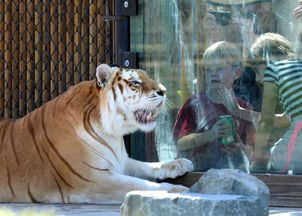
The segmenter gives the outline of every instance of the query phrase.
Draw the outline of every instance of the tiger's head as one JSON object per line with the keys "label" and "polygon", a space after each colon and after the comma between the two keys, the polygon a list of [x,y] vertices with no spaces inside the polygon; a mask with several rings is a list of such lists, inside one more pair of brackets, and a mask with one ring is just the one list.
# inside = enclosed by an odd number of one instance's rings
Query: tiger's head
{"label": "tiger's head", "polygon": [[154,129],[156,125],[156,116],[161,107],[165,104],[166,96],[166,88],[161,84],[151,79],[144,70],[136,69],[128,69],[115,67],[111,67],[105,64],[100,64],[96,70],[96,79],[97,85],[103,95],[105,96],[106,100],[101,100],[101,107],[105,108],[100,111],[102,122],[106,132],[112,132],[113,127],[116,131],[113,133],[122,135],[133,132],[138,129],[145,131],[149,131]]}

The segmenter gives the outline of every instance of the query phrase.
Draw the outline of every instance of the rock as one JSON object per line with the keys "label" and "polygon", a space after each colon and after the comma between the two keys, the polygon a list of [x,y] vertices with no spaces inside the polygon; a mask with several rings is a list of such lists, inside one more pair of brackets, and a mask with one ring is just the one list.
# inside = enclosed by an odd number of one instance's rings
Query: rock
{"label": "rock", "polygon": [[267,216],[269,213],[269,189],[263,182],[255,177],[238,170],[230,169],[211,169],[202,176],[190,189],[189,193],[170,193],[163,191],[133,191],[128,193],[125,198],[121,208],[121,215],[124,216]]}
{"label": "rock", "polygon": [[267,216],[269,213],[269,207],[270,195],[268,187],[260,180],[257,178],[242,171],[234,169],[211,169],[204,174],[190,189],[190,192],[196,192],[204,194],[225,194],[242,195],[249,196],[257,198],[257,206],[255,210],[257,216]]}
{"label": "rock", "polygon": [[257,207],[257,198],[253,196],[229,195],[212,195],[196,193],[170,193],[163,191],[132,191],[127,194],[121,208],[121,215],[124,216],[258,216],[255,210]]}

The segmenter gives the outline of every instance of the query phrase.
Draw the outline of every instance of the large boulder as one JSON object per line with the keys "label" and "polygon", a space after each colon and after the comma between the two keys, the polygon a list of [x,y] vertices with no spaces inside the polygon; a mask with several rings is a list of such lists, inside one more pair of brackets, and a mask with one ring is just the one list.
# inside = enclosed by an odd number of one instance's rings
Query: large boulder
{"label": "large boulder", "polygon": [[257,199],[254,197],[235,195],[211,195],[196,193],[170,193],[163,191],[132,191],[127,194],[121,208],[121,215],[124,216],[258,216],[255,212],[257,205]]}
{"label": "large boulder", "polygon": [[210,169],[190,188],[190,192],[206,194],[228,194],[239,195],[252,196],[257,198],[257,207],[256,211],[258,216],[265,216],[269,214],[269,209],[270,195],[269,188],[259,179],[240,170],[232,169]]}
{"label": "large boulder", "polygon": [[125,197],[124,202],[121,208],[121,215],[124,216],[185,216],[267,216],[269,212],[269,189],[264,183],[255,177],[238,170],[228,169],[218,169],[220,170],[211,169],[202,176],[190,189],[189,193],[168,193],[164,191],[133,191],[128,193]]}

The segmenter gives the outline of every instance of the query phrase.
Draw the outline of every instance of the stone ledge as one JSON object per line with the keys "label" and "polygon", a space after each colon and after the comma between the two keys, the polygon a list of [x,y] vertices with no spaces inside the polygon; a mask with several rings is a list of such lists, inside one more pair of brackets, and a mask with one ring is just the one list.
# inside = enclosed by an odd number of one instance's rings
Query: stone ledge
{"label": "stone ledge", "polygon": [[132,191],[126,195],[124,202],[121,208],[121,216],[128,216],[138,215],[151,216],[202,216],[229,216],[240,215],[257,216],[255,210],[257,207],[257,197],[237,195],[215,195],[195,193],[168,193],[164,191]]}
{"label": "stone ledge", "polygon": [[[111,205],[89,204],[32,204],[26,203],[28,204],[22,203],[1,203],[0,208],[6,208],[11,210],[16,213],[25,211],[29,209],[40,212],[47,212],[50,210],[60,215],[69,216],[120,216],[120,205]],[[269,216],[292,215],[302,215],[302,208],[287,208],[271,207],[270,210]],[[186,215],[189,216],[191,215]]]}

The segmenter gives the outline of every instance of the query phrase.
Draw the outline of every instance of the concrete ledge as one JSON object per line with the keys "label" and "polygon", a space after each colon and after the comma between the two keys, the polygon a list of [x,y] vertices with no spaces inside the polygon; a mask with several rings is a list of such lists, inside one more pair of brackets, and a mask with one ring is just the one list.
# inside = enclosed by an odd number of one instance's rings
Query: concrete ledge
{"label": "concrete ledge", "polygon": [[[17,213],[19,212],[23,212],[24,210],[31,209],[39,212],[43,212],[51,210],[59,215],[70,216],[120,216],[120,205],[105,205],[83,204],[22,204],[4,203],[0,203],[0,208],[6,208],[11,210]],[[285,208],[271,207],[269,216],[287,216],[302,215],[302,208]]]}
{"label": "concrete ledge", "polygon": [[255,210],[258,207],[257,202],[257,197],[238,195],[218,195],[194,193],[168,193],[164,191],[132,191],[126,195],[124,202],[121,209],[121,216],[128,216],[138,215],[151,216],[224,216],[245,215],[254,216],[258,216]]}

